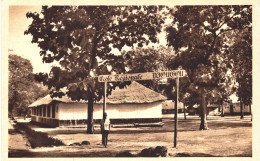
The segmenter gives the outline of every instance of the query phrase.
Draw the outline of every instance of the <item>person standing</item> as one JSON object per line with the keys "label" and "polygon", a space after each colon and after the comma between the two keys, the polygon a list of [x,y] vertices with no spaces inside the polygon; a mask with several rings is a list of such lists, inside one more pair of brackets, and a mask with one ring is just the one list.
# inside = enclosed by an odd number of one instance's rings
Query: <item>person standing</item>
{"label": "person standing", "polygon": [[108,117],[107,118],[107,113],[104,113],[104,119],[102,119],[100,124],[101,124],[102,141],[102,143],[106,148],[107,146],[108,136],[110,128],[110,121]]}

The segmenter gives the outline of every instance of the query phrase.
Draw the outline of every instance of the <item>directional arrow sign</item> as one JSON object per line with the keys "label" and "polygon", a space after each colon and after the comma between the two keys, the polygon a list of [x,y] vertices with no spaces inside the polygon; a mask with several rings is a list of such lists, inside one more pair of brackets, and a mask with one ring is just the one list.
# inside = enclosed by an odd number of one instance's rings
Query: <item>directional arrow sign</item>
{"label": "directional arrow sign", "polygon": [[185,70],[175,70],[171,71],[167,71],[155,72],[139,73],[125,74],[105,75],[102,75],[98,76],[98,81],[101,82],[110,82],[127,81],[144,80],[158,79],[173,78],[184,77],[187,75]]}

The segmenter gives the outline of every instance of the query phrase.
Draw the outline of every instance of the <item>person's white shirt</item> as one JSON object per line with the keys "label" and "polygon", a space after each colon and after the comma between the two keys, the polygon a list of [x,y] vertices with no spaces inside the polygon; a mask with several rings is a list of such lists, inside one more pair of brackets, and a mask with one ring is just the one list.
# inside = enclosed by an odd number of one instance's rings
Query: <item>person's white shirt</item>
{"label": "person's white shirt", "polygon": [[110,130],[110,119],[107,117],[104,122],[104,130]]}

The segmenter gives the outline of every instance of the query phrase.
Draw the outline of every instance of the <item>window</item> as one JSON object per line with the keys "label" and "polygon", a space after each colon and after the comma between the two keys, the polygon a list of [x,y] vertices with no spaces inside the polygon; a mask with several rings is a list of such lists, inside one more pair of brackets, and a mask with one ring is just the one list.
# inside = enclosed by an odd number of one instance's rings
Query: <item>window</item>
{"label": "window", "polygon": [[47,117],[50,117],[50,111],[51,105],[48,105],[47,108]]}
{"label": "window", "polygon": [[40,116],[43,116],[43,106],[40,106]]}
{"label": "window", "polygon": [[55,118],[55,104],[52,104],[52,118]]}
{"label": "window", "polygon": [[41,106],[40,106],[38,107],[37,108],[38,116],[41,116]]}
{"label": "window", "polygon": [[46,105],[44,105],[43,108],[43,116],[46,117]]}

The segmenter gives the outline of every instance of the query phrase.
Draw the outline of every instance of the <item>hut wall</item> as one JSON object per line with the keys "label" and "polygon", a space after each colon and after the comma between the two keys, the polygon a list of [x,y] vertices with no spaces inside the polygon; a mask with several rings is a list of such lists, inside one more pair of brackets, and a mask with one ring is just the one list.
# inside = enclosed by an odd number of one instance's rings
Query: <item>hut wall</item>
{"label": "hut wall", "polygon": [[[160,102],[156,102],[152,103],[134,104],[107,104],[107,113],[109,118],[112,119],[139,119],[158,118],[162,118],[162,112],[161,114],[162,108],[162,103]],[[94,115],[94,119],[102,119],[103,105],[99,104],[97,104],[94,110],[95,111]]]}
{"label": "hut wall", "polygon": [[51,127],[58,127],[59,125],[59,120],[57,119],[50,118],[38,116],[31,116],[33,122],[36,122],[42,124],[47,125]]}
{"label": "hut wall", "polygon": [[62,120],[82,120],[87,118],[87,104],[77,103],[58,103],[58,113],[56,113],[57,117],[57,119]]}
{"label": "hut wall", "polygon": [[[161,102],[153,102],[155,103],[137,104],[107,104],[107,108],[106,111],[109,117],[112,124],[138,123],[145,123],[162,122],[162,106]],[[54,127],[61,126],[85,126],[87,123],[87,104],[77,103],[58,103],[53,106],[50,106],[50,117],[41,115],[37,116],[36,115],[32,116],[32,121]],[[103,111],[103,104],[94,104],[94,111],[93,116],[95,123],[99,123],[102,117]],[[52,114],[54,111],[53,107],[55,107],[55,117],[53,119]]]}
{"label": "hut wall", "polygon": [[[147,118],[162,118],[162,114],[161,112],[162,106],[161,102],[153,102],[155,103],[137,104],[107,104],[107,108],[106,112],[107,112],[110,119],[133,119],[140,118],[138,119]],[[79,120],[86,119],[87,117],[87,104],[73,103],[59,103],[58,108],[59,106],[59,112],[57,118],[60,120]],[[103,105],[101,104],[94,104],[94,111],[93,118],[96,119],[101,119],[102,117],[103,109]]]}

